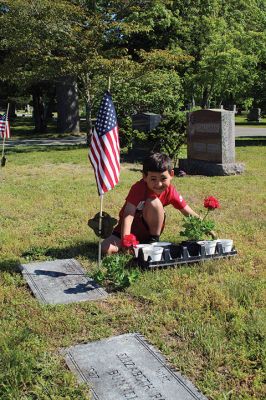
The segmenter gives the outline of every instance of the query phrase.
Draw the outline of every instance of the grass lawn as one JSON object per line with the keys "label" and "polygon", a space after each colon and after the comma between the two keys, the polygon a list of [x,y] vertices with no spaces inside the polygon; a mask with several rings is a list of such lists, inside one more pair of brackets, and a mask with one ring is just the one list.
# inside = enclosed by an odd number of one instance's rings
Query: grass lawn
{"label": "grass lawn", "polygon": [[[90,274],[97,267],[97,238],[87,226],[87,220],[100,210],[93,171],[88,162],[86,148],[60,149],[41,149],[23,148],[8,150],[6,166],[0,170],[1,203],[0,210],[0,399],[5,400],[38,400],[85,399],[88,394],[87,388],[76,383],[76,379],[68,370],[59,352],[59,348],[130,332],[140,332],[154,345],[160,349],[174,367],[189,378],[209,399],[224,400],[265,399],[265,358],[265,211],[266,146],[240,146],[236,148],[238,161],[246,163],[246,172],[240,176],[217,177],[189,176],[174,179],[174,184],[193,208],[200,211],[205,196],[212,195],[219,199],[222,208],[212,214],[216,222],[216,230],[221,238],[233,238],[238,254],[237,258],[219,260],[164,270],[141,272],[139,280],[126,290],[113,293],[104,301],[42,307],[33,296],[18,270],[19,263],[60,258],[76,258]],[[116,216],[132,183],[141,176],[139,164],[123,163],[120,184],[104,197],[104,210]],[[167,225],[161,240],[179,242],[182,214],[167,206]]]}

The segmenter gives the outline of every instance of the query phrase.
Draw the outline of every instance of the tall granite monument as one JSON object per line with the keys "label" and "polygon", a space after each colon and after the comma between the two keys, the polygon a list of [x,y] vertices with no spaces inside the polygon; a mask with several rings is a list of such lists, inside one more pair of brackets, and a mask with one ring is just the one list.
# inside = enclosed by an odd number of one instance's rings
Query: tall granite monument
{"label": "tall granite monument", "polygon": [[230,175],[239,174],[244,171],[244,165],[235,162],[235,129],[234,112],[222,109],[209,109],[205,110],[194,111],[188,114],[187,135],[187,151],[188,159],[179,159],[179,168],[188,173],[195,174],[201,174],[209,176],[224,175]]}

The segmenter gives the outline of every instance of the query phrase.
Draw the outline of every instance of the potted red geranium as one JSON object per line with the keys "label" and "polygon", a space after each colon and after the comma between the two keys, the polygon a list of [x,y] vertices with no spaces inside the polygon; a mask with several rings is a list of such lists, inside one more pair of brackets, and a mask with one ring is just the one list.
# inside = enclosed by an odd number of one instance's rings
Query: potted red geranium
{"label": "potted red geranium", "polygon": [[[213,220],[208,219],[209,213],[220,207],[219,201],[213,196],[209,196],[204,199],[204,206],[207,210],[203,218],[193,216],[185,217],[183,225],[184,230],[180,232],[180,235],[186,237],[190,241],[196,242],[201,241],[205,241],[205,244],[216,237],[214,232],[215,224]],[[215,249],[216,241],[212,244]]]}

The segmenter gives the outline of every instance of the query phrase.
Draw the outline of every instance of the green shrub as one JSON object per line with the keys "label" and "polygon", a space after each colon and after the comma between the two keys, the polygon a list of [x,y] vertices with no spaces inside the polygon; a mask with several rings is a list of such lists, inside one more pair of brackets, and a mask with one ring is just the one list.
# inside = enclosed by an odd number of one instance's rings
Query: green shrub
{"label": "green shrub", "polygon": [[173,161],[175,166],[177,162],[181,146],[185,143],[186,137],[186,116],[185,112],[179,112],[173,113],[167,113],[163,115],[162,120],[156,129],[150,132],[149,139],[156,142],[154,149],[158,151],[163,152],[169,155]]}
{"label": "green shrub", "polygon": [[132,121],[131,117],[124,117],[126,118],[122,118],[119,122],[119,131],[120,145],[122,149],[124,149],[128,150],[132,149],[133,145],[136,141],[143,141],[146,139],[146,135],[144,132],[140,132],[132,128]]}
{"label": "green shrub", "polygon": [[123,289],[130,286],[133,282],[137,280],[139,276],[139,271],[136,269],[126,269],[132,259],[132,256],[125,254],[117,254],[113,255],[107,256],[103,259],[101,266],[92,276],[95,281],[100,284],[104,283],[116,289]]}

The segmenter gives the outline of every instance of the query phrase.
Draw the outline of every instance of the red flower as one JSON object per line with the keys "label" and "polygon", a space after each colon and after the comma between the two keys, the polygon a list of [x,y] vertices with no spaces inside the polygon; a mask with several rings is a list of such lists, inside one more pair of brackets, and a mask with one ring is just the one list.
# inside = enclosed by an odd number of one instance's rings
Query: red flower
{"label": "red flower", "polygon": [[211,196],[210,196],[204,199],[204,207],[210,209],[208,210],[212,210],[216,208],[220,208],[220,205],[218,201],[215,197]]}
{"label": "red flower", "polygon": [[138,243],[139,245],[139,242],[134,234],[128,234],[130,235],[125,235],[123,238],[121,243],[122,247],[127,248],[131,247],[132,245],[133,247],[136,246]]}

